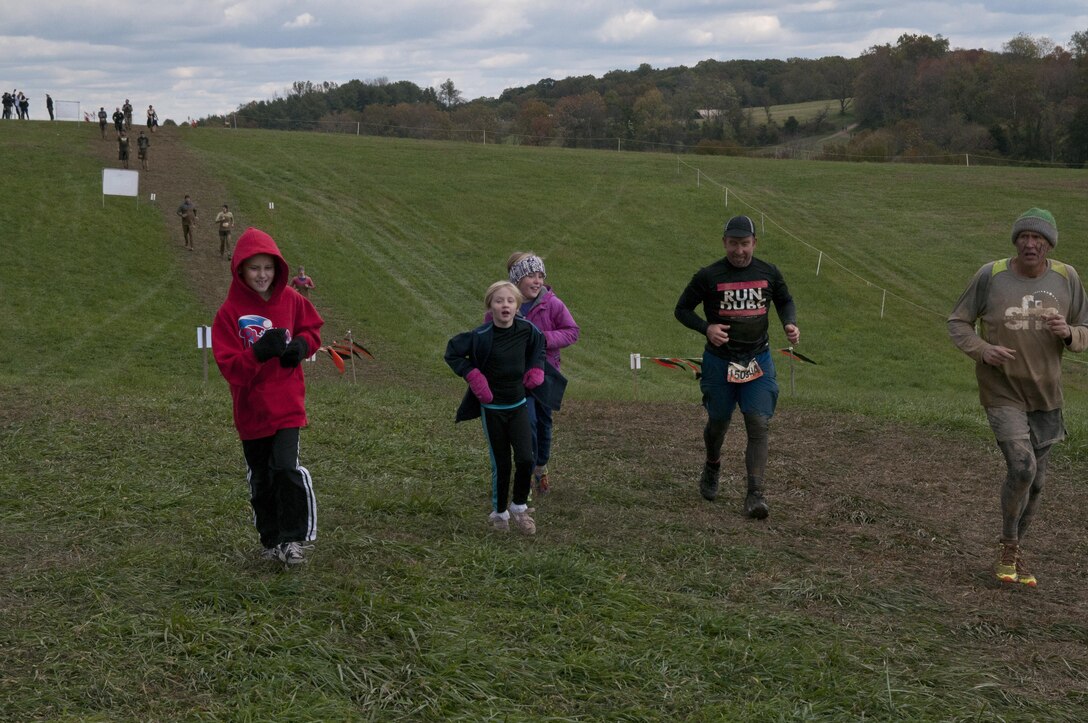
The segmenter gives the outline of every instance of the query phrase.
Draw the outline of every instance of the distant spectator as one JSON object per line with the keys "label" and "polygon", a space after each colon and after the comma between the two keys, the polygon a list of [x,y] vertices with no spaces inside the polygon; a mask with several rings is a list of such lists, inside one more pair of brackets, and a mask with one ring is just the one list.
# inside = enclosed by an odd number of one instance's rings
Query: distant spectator
{"label": "distant spectator", "polygon": [[100,107],[98,114],[97,114],[100,126],[101,136],[104,141],[106,138],[106,128],[108,119],[108,115],[104,108],[105,107]]}
{"label": "distant spectator", "polygon": [[148,161],[150,141],[148,136],[141,130],[137,138],[138,156],[141,162],[141,168],[144,170],[149,170],[149,166]]}
{"label": "distant spectator", "polygon": [[304,266],[299,266],[297,276],[291,280],[291,286],[303,296],[309,298],[309,290],[316,287],[311,277],[307,276],[305,270]]}
{"label": "distant spectator", "polygon": [[54,113],[54,108],[53,101],[50,95],[46,93],[46,105],[50,120],[52,121],[55,120]]}
{"label": "distant spectator", "polygon": [[112,116],[112,118],[116,132],[120,135],[124,128],[124,114],[118,106]]}
{"label": "distant spectator", "polygon": [[118,158],[121,163],[123,169],[128,169],[129,149],[129,139],[125,130],[122,128],[118,136]]}
{"label": "distant spectator", "polygon": [[128,98],[126,99],[122,107],[122,110],[124,118],[124,122],[126,130],[130,131],[132,126],[133,108]]}
{"label": "distant spectator", "polygon": [[230,239],[231,231],[234,225],[234,216],[229,210],[228,205],[224,204],[221,211],[217,215],[214,221],[218,228],[220,243],[220,247],[219,251],[221,258],[226,253],[228,259],[231,259],[230,248]]}
{"label": "distant spectator", "polygon": [[158,120],[157,113],[151,104],[149,105],[147,111],[147,126],[150,132],[154,133],[156,125],[158,127]]}
{"label": "distant spectator", "polygon": [[177,209],[176,214],[181,218],[183,230],[183,235],[185,243],[185,247],[191,251],[194,251],[192,227],[195,223],[197,216],[197,208],[193,203],[189,195],[185,195],[183,202]]}
{"label": "distant spectator", "polygon": [[15,102],[13,95],[5,91],[2,96],[3,114],[3,119],[11,119],[11,112]]}
{"label": "distant spectator", "polygon": [[18,105],[19,117],[24,120],[29,120],[29,98],[19,91],[18,98]]}

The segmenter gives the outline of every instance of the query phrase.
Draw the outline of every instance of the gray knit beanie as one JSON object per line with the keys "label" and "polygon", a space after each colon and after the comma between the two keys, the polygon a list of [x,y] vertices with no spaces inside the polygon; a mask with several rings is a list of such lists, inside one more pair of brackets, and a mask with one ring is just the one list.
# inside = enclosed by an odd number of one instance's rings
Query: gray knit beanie
{"label": "gray knit beanie", "polygon": [[1054,216],[1048,211],[1044,209],[1033,207],[1021,215],[1015,222],[1012,228],[1012,239],[1014,243],[1021,232],[1028,231],[1037,233],[1046,238],[1052,248],[1056,246],[1058,239],[1058,232]]}

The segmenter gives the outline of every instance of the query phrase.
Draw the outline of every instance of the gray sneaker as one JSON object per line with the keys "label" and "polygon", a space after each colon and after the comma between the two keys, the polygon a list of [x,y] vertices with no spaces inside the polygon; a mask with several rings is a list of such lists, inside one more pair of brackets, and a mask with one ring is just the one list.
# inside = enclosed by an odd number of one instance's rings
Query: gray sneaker
{"label": "gray sneaker", "polygon": [[510,510],[510,519],[514,526],[518,528],[520,532],[526,535],[534,535],[536,531],[536,527],[535,522],[529,514],[528,510],[520,513]]}
{"label": "gray sneaker", "polygon": [[264,561],[280,561],[278,546],[263,548],[260,554],[260,559]]}
{"label": "gray sneaker", "polygon": [[287,565],[295,565],[305,563],[302,546],[299,542],[286,542],[280,544],[277,549],[279,560]]}
{"label": "gray sneaker", "polygon": [[754,519],[765,519],[769,513],[769,509],[762,492],[756,491],[749,491],[746,497],[744,505],[744,514],[748,517]]}
{"label": "gray sneaker", "polygon": [[488,521],[490,527],[494,530],[500,532],[509,532],[509,520],[504,518],[499,513],[492,511],[489,516]]}
{"label": "gray sneaker", "polygon": [[713,501],[717,495],[720,469],[715,469],[705,463],[703,470],[699,480],[699,489],[702,496],[709,501]]}

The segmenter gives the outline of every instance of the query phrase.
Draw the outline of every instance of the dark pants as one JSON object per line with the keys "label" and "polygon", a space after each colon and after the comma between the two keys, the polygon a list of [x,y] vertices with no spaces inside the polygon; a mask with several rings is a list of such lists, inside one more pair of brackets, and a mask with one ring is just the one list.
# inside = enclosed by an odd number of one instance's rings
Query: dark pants
{"label": "dark pants", "polygon": [[316,539],[316,503],[309,471],[298,464],[299,428],[278,430],[273,436],[242,442],[247,466],[254,520],[263,546],[268,548],[283,542],[307,542]]}
{"label": "dark pants", "polygon": [[526,405],[529,415],[534,462],[537,467],[544,467],[548,464],[552,445],[553,430],[552,410],[531,396],[527,396]]}
{"label": "dark pants", "polygon": [[[533,459],[528,410],[524,403],[514,408],[502,409],[483,408],[481,418],[492,464],[492,500],[494,512],[506,512],[510,490],[510,479],[513,466],[513,492],[510,502],[520,505],[527,504],[533,467]],[[511,451],[513,455],[513,465],[511,463]]]}

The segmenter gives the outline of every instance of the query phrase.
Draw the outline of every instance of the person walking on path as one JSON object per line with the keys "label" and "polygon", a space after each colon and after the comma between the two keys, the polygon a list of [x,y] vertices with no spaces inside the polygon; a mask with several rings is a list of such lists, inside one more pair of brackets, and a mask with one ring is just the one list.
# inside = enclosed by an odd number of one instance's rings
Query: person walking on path
{"label": "person walking on path", "polygon": [[[526,395],[544,384],[545,344],[543,333],[516,313],[523,300],[515,285],[505,280],[491,284],[484,298],[485,307],[491,314],[491,321],[475,329],[455,335],[448,342],[444,358],[452,370],[466,381],[468,388],[455,416],[457,422],[481,418],[491,462],[492,506],[488,521],[495,531],[508,532],[511,521],[523,534],[534,535],[537,527],[528,507],[533,461]],[[511,495],[511,474],[513,466],[513,487]]]}
{"label": "person walking on path", "polygon": [[[564,303],[545,282],[547,275],[543,259],[531,252],[514,252],[507,260],[508,279],[516,285],[524,298],[518,313],[542,331],[546,341],[546,375],[560,377],[561,359],[560,350],[578,342],[580,329]],[[533,485],[538,496],[545,496],[550,490],[553,483],[548,470],[553,440],[553,408],[530,394],[525,402],[529,413],[534,458]]]}
{"label": "person walking on path", "polygon": [[1045,209],[1031,208],[1014,220],[1011,236],[1017,255],[985,264],[977,271],[947,319],[949,333],[954,345],[974,360],[980,400],[1005,461],[1006,475],[1000,489],[1002,524],[995,574],[999,581],[1035,587],[1038,581],[1025,561],[1021,543],[1037,511],[1045,481],[1051,447],[1065,438],[1061,362],[1064,351],[1079,352],[1088,348],[1088,306],[1082,281],[1073,267],[1047,257],[1059,241],[1055,217]]}
{"label": "person walking on path", "polygon": [[309,298],[310,291],[316,287],[311,277],[306,274],[305,267],[300,265],[296,276],[291,279],[291,286],[297,291],[305,297]]}
{"label": "person walking on path", "polygon": [[97,114],[100,126],[101,136],[104,141],[106,138],[106,130],[108,119],[109,118],[107,113],[104,109],[104,107],[100,107],[98,114]]}
{"label": "person walking on path", "polygon": [[[743,511],[747,517],[765,519],[770,511],[764,495],[765,474],[769,452],[768,429],[776,407],[779,390],[769,344],[769,307],[773,303],[789,344],[798,344],[800,332],[796,324],[796,309],[784,279],[777,267],[755,257],[756,229],[749,216],[732,217],[725,226],[723,237],[725,257],[695,273],[676,304],[673,314],[682,324],[706,337],[700,383],[707,420],[703,435],[706,459],[699,481],[700,492],[706,500],[713,501],[718,493],[721,451],[734,409],[739,406],[743,416],[747,437],[745,456],[747,488]],[[702,304],[705,321],[694,310]]]}
{"label": "person walking on path", "polygon": [[142,170],[149,170],[149,165],[148,161],[150,141],[148,136],[141,130],[138,135],[137,140],[138,154],[141,164]]}
{"label": "person walking on path", "polygon": [[193,238],[193,228],[197,219],[197,208],[193,203],[189,195],[185,195],[183,202],[179,206],[175,214],[181,218],[185,248],[194,251]]}
{"label": "person walking on path", "polygon": [[234,216],[230,211],[227,204],[224,204],[221,211],[217,215],[214,221],[217,227],[219,236],[220,244],[219,253],[222,258],[226,253],[228,260],[231,256],[230,249],[230,238],[231,232],[234,226]]}
{"label": "person walking on path", "polygon": [[251,506],[262,549],[259,557],[292,566],[305,562],[304,546],[317,538],[316,501],[310,471],[299,462],[300,428],[307,426],[304,373],[300,363],[319,347],[323,320],[311,303],[287,287],[289,268],[271,235],[251,227],[241,235],[231,267],[232,277],[227,296],[216,315],[211,332],[215,361],[231,389],[233,417],[247,466]]}
{"label": "person walking on path", "polygon": [[129,138],[123,128],[119,133],[118,138],[118,158],[121,163],[123,169],[128,169],[129,152]]}

